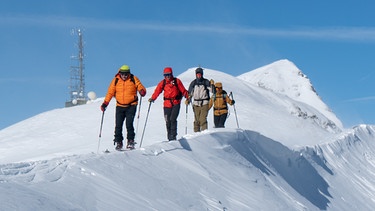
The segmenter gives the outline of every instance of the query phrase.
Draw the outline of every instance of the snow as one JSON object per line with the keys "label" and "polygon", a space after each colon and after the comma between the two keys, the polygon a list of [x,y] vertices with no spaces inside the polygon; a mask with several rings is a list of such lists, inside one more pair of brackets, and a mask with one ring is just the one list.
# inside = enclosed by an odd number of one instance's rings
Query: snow
{"label": "snow", "polygon": [[303,102],[318,109],[321,113],[325,115],[335,123],[338,127],[343,128],[342,124],[337,118],[330,110],[326,104],[321,100],[307,76],[300,70],[291,62],[287,60],[280,60],[273,63],[243,74],[238,77],[260,87],[270,90],[277,93],[281,93],[293,99],[298,101]]}
{"label": "snow", "polygon": [[[141,149],[121,152],[114,151],[113,138],[115,101],[113,99],[105,112],[102,136],[99,135],[102,113],[99,108],[104,97],[94,99],[86,105],[51,110],[25,120],[0,131],[0,210],[355,210],[371,210],[375,205],[375,127],[371,125],[359,125],[353,128],[343,128],[341,122],[319,97],[308,79],[293,63],[287,60],[281,60],[236,77],[216,70],[205,68],[204,77],[223,83],[223,87],[228,93],[232,91],[236,101],[235,108],[230,105],[230,114],[225,128],[213,128],[212,110],[209,115],[209,130],[193,133],[193,114],[191,106],[186,107],[182,104],[178,121],[179,141],[166,142],[166,131],[162,111],[162,96],[150,105],[147,101],[155,87],[148,87],[146,96],[142,100],[140,116],[134,123],[137,131],[136,140],[139,146],[142,131],[144,135]],[[177,76],[187,87],[194,76],[194,67]],[[150,108],[148,120],[145,125],[148,108]],[[237,115],[240,129],[236,123]],[[107,149],[112,153],[103,153]]]}

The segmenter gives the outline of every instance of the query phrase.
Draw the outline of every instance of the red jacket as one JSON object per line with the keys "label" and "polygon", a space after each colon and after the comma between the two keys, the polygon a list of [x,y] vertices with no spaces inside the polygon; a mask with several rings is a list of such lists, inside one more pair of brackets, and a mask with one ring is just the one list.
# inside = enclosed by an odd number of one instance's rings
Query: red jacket
{"label": "red jacket", "polygon": [[180,104],[182,97],[188,98],[188,92],[185,88],[181,81],[177,78],[170,78],[169,80],[165,79],[159,82],[157,86],[154,91],[153,95],[150,97],[155,101],[160,94],[160,93],[164,91],[164,107],[171,108],[173,105]]}

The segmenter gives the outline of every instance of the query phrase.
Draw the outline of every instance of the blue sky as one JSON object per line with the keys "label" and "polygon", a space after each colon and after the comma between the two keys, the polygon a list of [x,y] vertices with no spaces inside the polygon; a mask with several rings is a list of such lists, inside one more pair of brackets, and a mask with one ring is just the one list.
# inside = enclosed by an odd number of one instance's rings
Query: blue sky
{"label": "blue sky", "polygon": [[80,28],[84,31],[86,91],[95,91],[99,98],[105,95],[109,83],[120,66],[127,63],[134,74],[138,76],[146,87],[153,86],[162,79],[162,71],[165,66],[171,66],[176,76],[192,67],[200,65],[205,68],[219,70],[235,76],[281,59],[287,59],[291,61],[309,77],[313,85],[323,100],[343,122],[346,128],[361,123],[374,124],[375,89],[373,81],[375,77],[375,15],[373,11],[375,5],[374,1],[259,1],[207,0],[177,1],[171,0],[151,1],[147,0],[101,1],[68,0],[62,1],[34,0],[36,1],[4,0],[0,2],[0,92],[2,99],[0,114],[0,129],[46,111],[64,107],[65,101],[69,99],[69,69],[73,63],[70,57],[77,54],[77,36],[71,35],[72,29]]}

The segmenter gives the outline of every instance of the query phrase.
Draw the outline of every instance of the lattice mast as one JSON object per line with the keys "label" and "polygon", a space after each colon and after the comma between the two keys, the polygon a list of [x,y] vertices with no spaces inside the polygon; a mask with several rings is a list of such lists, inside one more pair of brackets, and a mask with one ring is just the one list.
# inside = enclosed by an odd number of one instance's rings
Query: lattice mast
{"label": "lattice mast", "polygon": [[70,101],[66,102],[66,107],[83,104],[85,104],[87,101],[85,90],[84,63],[84,48],[83,35],[82,30],[78,29],[73,31],[72,30],[72,34],[77,34],[78,36],[78,41],[77,45],[78,49],[78,55],[76,56],[72,56],[71,58],[75,64],[70,67],[70,84],[69,88],[70,96]]}

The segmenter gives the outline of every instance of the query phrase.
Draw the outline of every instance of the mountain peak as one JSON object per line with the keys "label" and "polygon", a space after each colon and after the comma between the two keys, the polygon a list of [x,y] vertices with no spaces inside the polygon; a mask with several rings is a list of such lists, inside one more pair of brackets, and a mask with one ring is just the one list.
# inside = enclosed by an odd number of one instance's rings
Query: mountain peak
{"label": "mountain peak", "polygon": [[249,82],[254,85],[271,91],[280,94],[285,95],[293,100],[301,102],[309,105],[313,107],[319,111],[329,119],[335,123],[339,128],[343,127],[341,122],[322,100],[316,91],[311,82],[309,78],[293,63],[286,59],[282,59],[284,60],[279,60],[272,63],[243,74],[237,77],[243,80]]}
{"label": "mountain peak", "polygon": [[286,95],[292,99],[310,104],[313,103],[311,96],[312,94],[314,99],[319,98],[308,77],[291,62],[289,60],[283,59],[256,69],[244,74],[243,74],[238,77],[255,85],[272,91],[278,93]]}

